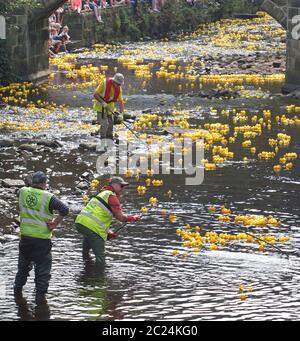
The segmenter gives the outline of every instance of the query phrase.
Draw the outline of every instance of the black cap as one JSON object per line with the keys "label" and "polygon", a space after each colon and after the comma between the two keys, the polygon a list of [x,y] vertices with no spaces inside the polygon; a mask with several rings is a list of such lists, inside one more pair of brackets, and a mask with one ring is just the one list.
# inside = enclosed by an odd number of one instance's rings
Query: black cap
{"label": "black cap", "polygon": [[32,184],[37,184],[46,183],[48,179],[47,175],[43,172],[39,171],[37,172],[35,172],[32,176]]}

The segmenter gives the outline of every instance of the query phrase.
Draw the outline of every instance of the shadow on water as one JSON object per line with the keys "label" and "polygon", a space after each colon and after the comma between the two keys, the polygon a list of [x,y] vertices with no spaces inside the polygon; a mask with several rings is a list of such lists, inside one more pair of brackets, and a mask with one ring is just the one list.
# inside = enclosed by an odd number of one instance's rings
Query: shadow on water
{"label": "shadow on water", "polygon": [[46,302],[42,304],[37,304],[33,307],[29,304],[26,298],[15,298],[15,302],[17,309],[17,315],[20,321],[46,321],[50,320],[51,314],[50,307],[47,302]]}
{"label": "shadow on water", "polygon": [[90,316],[87,320],[121,320],[124,318],[124,314],[116,308],[122,303],[123,293],[118,291],[118,281],[112,281],[107,273],[107,267],[99,267],[92,261],[86,261],[84,264],[83,269],[76,280],[78,287],[80,286],[79,297],[83,299],[82,303],[82,307]]}

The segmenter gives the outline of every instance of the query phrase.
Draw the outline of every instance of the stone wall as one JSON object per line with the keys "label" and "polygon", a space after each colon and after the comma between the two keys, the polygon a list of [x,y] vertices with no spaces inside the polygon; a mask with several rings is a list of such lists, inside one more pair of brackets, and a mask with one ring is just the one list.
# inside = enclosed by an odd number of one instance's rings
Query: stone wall
{"label": "stone wall", "polygon": [[[288,0],[288,29],[287,52],[287,63],[286,80],[286,84],[283,90],[285,92],[290,92],[300,88],[300,0]],[[299,16],[299,18],[293,22],[293,18],[295,18],[295,16]]]}
{"label": "stone wall", "polygon": [[13,67],[13,72],[22,80],[35,80],[47,76],[49,72],[48,53],[48,23],[47,19],[43,19],[36,21],[30,20],[30,16],[25,13],[24,14],[14,15],[6,18],[7,24],[7,46],[9,47],[7,50],[8,57]]}
{"label": "stone wall", "polygon": [[152,13],[141,7],[136,10],[126,7],[121,7],[110,9],[106,9],[102,14],[104,24],[98,23],[95,17],[94,13],[90,12],[79,15],[68,13],[64,15],[64,23],[70,27],[70,34],[73,41],[78,41],[82,47],[88,47],[96,43],[105,43],[131,41],[137,41],[141,39],[153,39],[171,34],[181,30],[188,31],[195,29],[200,24],[221,18],[218,10],[210,8],[195,8],[188,6],[182,1],[178,1],[174,0],[174,2],[169,2],[162,13]]}

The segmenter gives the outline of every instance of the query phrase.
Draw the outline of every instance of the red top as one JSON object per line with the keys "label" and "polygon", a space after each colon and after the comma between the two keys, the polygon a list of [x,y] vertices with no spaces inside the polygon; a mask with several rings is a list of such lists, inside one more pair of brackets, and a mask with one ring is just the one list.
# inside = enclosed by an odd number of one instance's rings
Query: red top
{"label": "red top", "polygon": [[[112,78],[108,78],[106,81],[106,90],[104,98],[104,100],[106,103],[117,102],[120,94],[120,86],[115,87],[113,84],[113,80]],[[113,100],[110,100],[111,90],[112,92],[112,87],[114,87],[114,96]]]}
{"label": "red top", "polygon": [[[113,212],[113,213],[117,213],[122,211],[122,210],[119,198],[117,195],[110,195],[108,201],[108,203]],[[112,186],[108,185],[109,186],[104,186],[103,190],[108,190],[114,192],[115,194],[115,192]]]}

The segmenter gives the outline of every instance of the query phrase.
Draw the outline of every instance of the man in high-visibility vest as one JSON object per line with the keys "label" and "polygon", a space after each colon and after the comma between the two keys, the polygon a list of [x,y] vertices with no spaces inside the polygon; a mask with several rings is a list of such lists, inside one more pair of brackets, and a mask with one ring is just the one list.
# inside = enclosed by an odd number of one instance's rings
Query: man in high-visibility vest
{"label": "man in high-visibility vest", "polygon": [[[18,272],[15,279],[14,288],[14,293],[16,297],[22,297],[22,288],[26,283],[33,263],[35,267],[36,302],[39,303],[45,301],[51,275],[52,258],[51,251],[52,245],[51,240],[52,236],[52,232],[62,221],[69,212],[68,207],[52,194],[46,190],[48,178],[43,172],[35,172],[32,177],[30,186],[21,188],[19,194],[20,224],[20,231],[21,237],[19,247]],[[53,211],[58,211],[59,215],[55,217]]]}
{"label": "man in high-visibility vest", "polygon": [[[124,83],[124,76],[118,72],[113,78],[107,78],[106,80],[102,80],[96,90],[94,97],[94,104],[93,108],[97,113],[97,121],[101,126],[100,131],[101,139],[113,139],[113,129],[114,119],[113,114],[115,110],[115,103],[118,103],[120,107],[120,113],[123,113],[125,107],[123,99],[122,91],[122,87]],[[122,119],[122,117],[119,118]]]}
{"label": "man in high-visibility vest", "polygon": [[75,223],[78,232],[84,236],[83,245],[83,256],[84,260],[89,260],[89,252],[92,248],[96,258],[96,264],[101,266],[105,265],[105,242],[118,236],[109,230],[114,217],[121,222],[137,222],[142,217],[138,216],[124,215],[120,203],[120,196],[122,193],[124,188],[129,185],[129,184],[120,177],[112,177],[108,186],[105,186],[101,192],[96,196],[92,198],[77,217]]}

